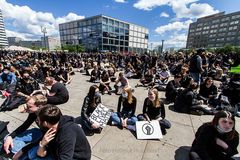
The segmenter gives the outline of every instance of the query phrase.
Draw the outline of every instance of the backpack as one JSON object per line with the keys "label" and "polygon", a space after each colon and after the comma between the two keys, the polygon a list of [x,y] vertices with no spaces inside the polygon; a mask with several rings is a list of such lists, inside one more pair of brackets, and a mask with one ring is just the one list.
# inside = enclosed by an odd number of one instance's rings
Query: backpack
{"label": "backpack", "polygon": [[10,111],[16,108],[20,105],[26,103],[26,102],[25,98],[21,96],[11,95],[7,97],[0,107],[0,111]]}

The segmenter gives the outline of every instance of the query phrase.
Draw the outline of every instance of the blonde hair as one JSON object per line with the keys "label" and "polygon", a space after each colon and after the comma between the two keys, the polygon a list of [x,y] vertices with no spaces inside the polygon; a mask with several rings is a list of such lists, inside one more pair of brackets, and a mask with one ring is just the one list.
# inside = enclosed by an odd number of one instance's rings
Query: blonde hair
{"label": "blonde hair", "polygon": [[158,90],[154,88],[155,89],[150,89],[149,92],[153,92],[155,95],[155,100],[153,102],[154,107],[158,108],[159,106],[160,108],[160,102],[158,92]]}
{"label": "blonde hair", "polygon": [[38,94],[30,97],[31,98],[36,102],[34,103],[37,107],[39,105],[43,105],[47,104],[47,97],[42,94]]}
{"label": "blonde hair", "polygon": [[133,103],[133,98],[132,91],[131,87],[128,87],[128,86],[123,89],[123,90],[128,93],[128,97],[127,100],[128,98],[128,102],[129,104]]}

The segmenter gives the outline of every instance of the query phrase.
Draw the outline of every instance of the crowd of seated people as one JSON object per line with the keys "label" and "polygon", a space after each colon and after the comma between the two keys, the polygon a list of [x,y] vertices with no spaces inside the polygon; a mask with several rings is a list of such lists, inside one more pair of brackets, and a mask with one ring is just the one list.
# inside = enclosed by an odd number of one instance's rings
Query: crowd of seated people
{"label": "crowd of seated people", "polygon": [[[54,130],[50,128],[56,126],[57,122],[65,122],[65,118],[74,123],[72,117],[64,117],[55,105],[60,105],[68,102],[70,98],[66,85],[70,84],[75,73],[73,68],[78,68],[80,72],[85,72],[89,79],[94,84],[90,86],[89,91],[83,101],[81,108],[82,128],[86,129],[94,133],[101,133],[102,129],[99,124],[90,120],[90,116],[102,101],[102,96],[107,92],[110,96],[114,96],[111,92],[115,92],[119,97],[117,104],[117,111],[112,113],[109,124],[128,129],[132,131],[136,131],[135,124],[139,121],[148,121],[157,120],[161,129],[162,134],[167,134],[166,129],[171,128],[171,123],[166,119],[165,102],[173,103],[174,111],[191,114],[209,114],[217,116],[221,113],[225,112],[230,116],[221,115],[220,119],[208,124],[213,132],[220,131],[223,127],[219,129],[220,122],[221,118],[230,118],[233,125],[235,121],[232,117],[239,114],[240,94],[240,75],[228,73],[231,66],[230,62],[234,63],[234,55],[228,54],[224,55],[214,54],[208,54],[205,50],[201,49],[189,55],[182,53],[178,55],[170,54],[166,54],[164,58],[160,59],[159,57],[146,54],[141,55],[105,54],[88,53],[76,54],[67,54],[64,52],[55,53],[27,52],[19,52],[12,54],[1,50],[0,57],[1,65],[0,84],[1,90],[4,90],[4,97],[12,96],[15,91],[20,97],[23,92],[24,106],[24,111],[29,113],[29,118],[24,122],[22,126],[12,133],[10,137],[6,137],[4,145],[4,149],[7,153],[11,153],[16,157],[26,156],[26,152],[42,157],[47,157],[51,159],[51,156],[57,157],[64,155],[46,154],[51,151],[44,147],[51,145],[61,144],[61,142],[50,143],[46,141],[46,137],[50,136],[62,137]],[[24,145],[12,151],[10,146],[12,146],[13,140],[16,136],[26,131],[29,126],[37,120],[40,125],[46,127],[37,131],[38,136],[31,139],[26,143],[30,143],[34,139],[38,139],[37,148],[33,149]],[[139,98],[134,93],[130,78],[140,79],[136,87],[142,86],[148,89],[148,95],[145,99],[143,105],[142,113],[136,115],[136,108]],[[220,146],[227,155],[231,156],[237,153],[235,150],[229,154],[228,151],[229,142],[220,136],[216,141],[216,145]],[[80,144],[68,144],[82,149],[87,153],[85,159],[90,159],[89,155],[91,150],[87,141],[84,137],[80,141],[84,142],[86,149]],[[206,155],[198,151],[198,138],[193,143],[191,157],[197,156],[201,157]],[[55,110],[58,117],[56,122],[44,118],[49,110]],[[166,100],[162,100],[158,95],[164,85]],[[73,124],[72,133],[76,130],[81,133],[83,131]],[[36,94],[40,94],[43,98],[45,103],[37,102],[39,98]],[[234,126],[232,126],[230,131],[232,136],[238,136],[238,133],[232,133]],[[54,147],[54,151],[59,151],[60,145]],[[80,154],[71,152],[73,157]],[[41,90],[39,83],[45,84]],[[201,137],[200,131],[195,135]],[[219,82],[224,83],[218,87]],[[50,122],[47,126],[44,122]],[[238,145],[234,144],[233,149]]]}

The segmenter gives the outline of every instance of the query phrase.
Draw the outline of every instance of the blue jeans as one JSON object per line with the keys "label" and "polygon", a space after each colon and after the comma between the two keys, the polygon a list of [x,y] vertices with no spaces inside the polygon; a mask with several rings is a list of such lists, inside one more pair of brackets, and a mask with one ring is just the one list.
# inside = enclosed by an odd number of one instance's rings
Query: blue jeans
{"label": "blue jeans", "polygon": [[36,146],[34,147],[28,151],[28,153],[20,157],[19,160],[54,160],[53,156],[51,154],[46,156],[47,157],[38,157],[37,155],[37,151],[39,146]]}
{"label": "blue jeans", "polygon": [[[112,113],[111,117],[111,121],[115,123],[117,124],[115,125],[120,125],[118,126],[122,125],[121,120],[117,113],[118,112],[113,112],[115,113]],[[129,117],[127,121],[127,125],[135,125],[136,121],[138,121],[137,117],[133,116],[134,117]]]}
{"label": "blue jeans", "polygon": [[42,131],[38,128],[32,128],[34,129],[27,130],[22,133],[14,138],[13,141],[13,145],[14,145],[11,151],[15,154],[16,153],[29,143],[39,140],[42,136]]}

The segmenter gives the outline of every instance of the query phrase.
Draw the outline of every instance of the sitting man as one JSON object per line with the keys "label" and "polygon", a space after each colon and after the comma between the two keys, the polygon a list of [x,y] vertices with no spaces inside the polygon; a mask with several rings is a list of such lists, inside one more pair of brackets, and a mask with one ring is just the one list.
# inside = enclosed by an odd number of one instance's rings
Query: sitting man
{"label": "sitting man", "polygon": [[181,76],[180,74],[176,74],[174,77],[174,80],[169,81],[166,87],[165,98],[166,96],[166,101],[170,103],[175,102],[176,97],[180,91],[180,84]]}
{"label": "sitting man", "polygon": [[[45,160],[54,159],[62,159],[69,160],[67,159],[76,160],[90,160],[91,156],[91,148],[87,139],[82,129],[78,124],[74,123],[74,118],[69,116],[63,116],[59,108],[53,105],[48,104],[41,108],[38,112],[37,120],[39,126],[45,134],[41,139],[35,140],[35,142],[31,144],[26,146],[15,155],[14,159],[22,158],[20,159],[47,159]],[[28,155],[24,154],[23,150],[28,150]]]}
{"label": "sitting man", "polygon": [[50,149],[53,155],[54,159],[71,160],[91,160],[91,148],[87,139],[82,129],[78,124],[74,123],[74,118],[69,116],[62,115],[62,114],[59,108],[53,105],[48,105],[39,110],[38,117],[39,127],[48,129],[41,141],[39,142],[39,146],[37,151],[37,155],[41,157],[45,157]]}
{"label": "sitting man", "polygon": [[[58,82],[52,77],[46,77],[45,82],[45,86],[46,87],[42,88],[46,90],[46,93],[45,93],[47,97],[47,103],[50,104],[58,105],[66,103],[69,99],[69,94],[67,88],[62,83]],[[38,92],[44,92],[44,90],[37,90],[32,93],[33,94],[34,94]],[[52,89],[48,90],[47,86],[50,86],[51,88]]]}
{"label": "sitting man", "polygon": [[47,98],[41,94],[37,94],[39,95],[32,96],[28,98],[26,105],[19,107],[22,108],[18,111],[22,112],[26,112],[30,114],[28,115],[27,119],[22,123],[24,124],[21,125],[11,133],[4,138],[4,142],[3,149],[5,150],[6,154],[14,154],[18,152],[20,150],[27,144],[38,139],[42,137],[42,133],[39,129],[35,128],[28,130],[27,129],[32,125],[35,120],[36,122],[37,117],[36,113],[41,106],[47,103]]}

